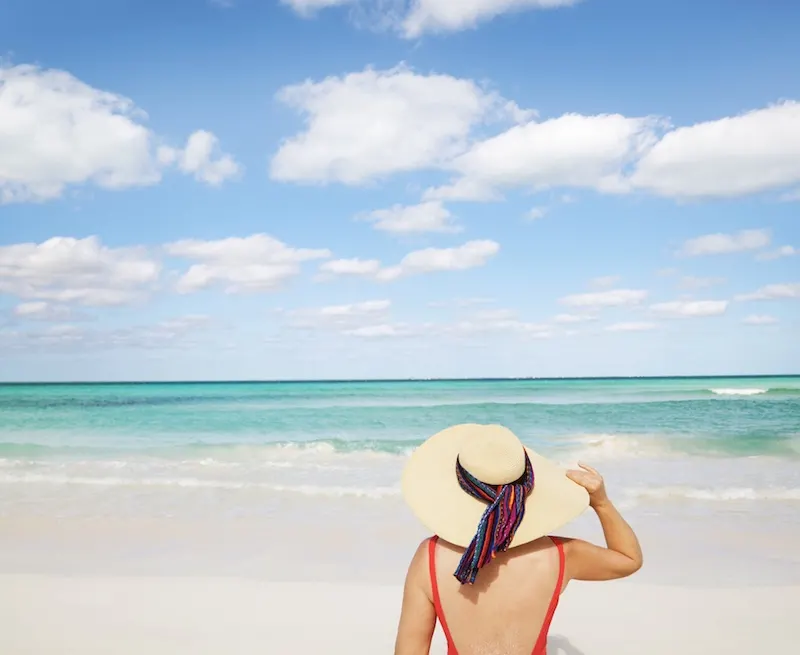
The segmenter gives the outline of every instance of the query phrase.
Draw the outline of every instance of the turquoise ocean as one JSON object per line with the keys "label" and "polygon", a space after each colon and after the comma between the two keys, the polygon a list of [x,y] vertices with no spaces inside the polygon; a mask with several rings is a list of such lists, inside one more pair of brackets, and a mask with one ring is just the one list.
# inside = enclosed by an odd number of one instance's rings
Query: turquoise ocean
{"label": "turquoise ocean", "polygon": [[0,516],[20,512],[68,515],[114,512],[153,513],[259,511],[276,498],[318,496],[380,500],[397,495],[399,478],[406,455],[426,437],[447,426],[461,422],[500,423],[514,430],[526,443],[567,466],[582,458],[605,472],[623,502],[635,503],[800,503],[800,376],[782,377],[510,380],[69,384],[0,384]]}

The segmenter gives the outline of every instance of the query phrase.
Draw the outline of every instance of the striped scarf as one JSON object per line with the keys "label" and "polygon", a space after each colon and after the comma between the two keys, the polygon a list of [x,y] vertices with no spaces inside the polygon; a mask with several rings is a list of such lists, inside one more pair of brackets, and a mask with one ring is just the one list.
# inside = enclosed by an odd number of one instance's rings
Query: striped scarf
{"label": "striped scarf", "polygon": [[480,569],[496,557],[496,553],[507,551],[524,515],[526,498],[534,486],[534,472],[526,451],[525,456],[525,471],[519,479],[512,483],[498,486],[485,484],[477,479],[462,467],[457,458],[456,473],[459,484],[464,491],[475,498],[486,502],[488,506],[481,518],[475,535],[464,553],[454,574],[461,584],[473,584]]}

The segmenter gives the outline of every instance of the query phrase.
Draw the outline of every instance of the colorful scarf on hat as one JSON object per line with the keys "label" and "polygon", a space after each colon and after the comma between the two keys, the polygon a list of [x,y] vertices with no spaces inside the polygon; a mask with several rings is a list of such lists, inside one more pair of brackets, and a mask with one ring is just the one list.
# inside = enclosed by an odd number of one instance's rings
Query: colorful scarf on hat
{"label": "colorful scarf on hat", "polygon": [[507,551],[524,515],[526,498],[534,486],[534,474],[531,462],[526,451],[525,456],[525,470],[522,476],[513,483],[502,485],[491,485],[483,483],[463,468],[457,458],[456,473],[460,487],[468,494],[487,503],[488,506],[480,520],[475,536],[465,551],[454,574],[462,584],[473,584],[479,570],[494,558],[498,552]]}

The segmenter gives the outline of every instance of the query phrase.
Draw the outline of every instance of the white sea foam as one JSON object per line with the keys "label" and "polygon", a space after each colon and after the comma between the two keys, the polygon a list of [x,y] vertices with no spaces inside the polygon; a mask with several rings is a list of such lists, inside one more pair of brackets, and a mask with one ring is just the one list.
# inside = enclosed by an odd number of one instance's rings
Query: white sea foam
{"label": "white sea foam", "polygon": [[800,488],[776,487],[758,488],[746,487],[702,488],[679,486],[663,487],[629,489],[625,492],[628,497],[643,500],[667,501],[672,500],[692,500],[720,502],[749,500],[754,501],[800,501]]}
{"label": "white sea foam", "polygon": [[657,435],[625,435],[605,433],[571,436],[567,445],[567,452],[555,454],[555,458],[562,463],[572,463],[582,460],[590,461],[628,459],[645,457],[652,458],[662,458],[674,455],[674,451],[670,447],[666,439]]}
{"label": "white sea foam", "polygon": [[20,475],[0,475],[0,484],[16,485],[21,484],[70,485],[104,487],[167,487],[236,490],[262,490],[283,493],[293,493],[311,496],[378,498],[399,495],[399,489],[395,487],[362,487],[311,485],[288,485],[246,481],[203,479],[187,477],[181,478],[136,478],[45,475],[31,473]]}
{"label": "white sea foam", "polygon": [[769,389],[757,388],[719,388],[715,389],[710,389],[710,392],[716,395],[730,396],[734,396],[738,395],[745,396],[758,395],[766,393],[770,390]]}

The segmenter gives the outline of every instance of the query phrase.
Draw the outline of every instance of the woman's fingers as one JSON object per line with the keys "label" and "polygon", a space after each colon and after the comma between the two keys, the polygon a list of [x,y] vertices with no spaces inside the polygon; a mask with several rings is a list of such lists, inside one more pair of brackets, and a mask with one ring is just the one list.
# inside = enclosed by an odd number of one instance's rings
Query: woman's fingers
{"label": "woman's fingers", "polygon": [[595,469],[587,464],[583,462],[578,462],[578,465],[585,470],[595,475],[600,476],[599,472]]}
{"label": "woman's fingers", "polygon": [[592,482],[584,471],[573,470],[569,470],[567,473],[567,477],[574,482],[588,490]]}

